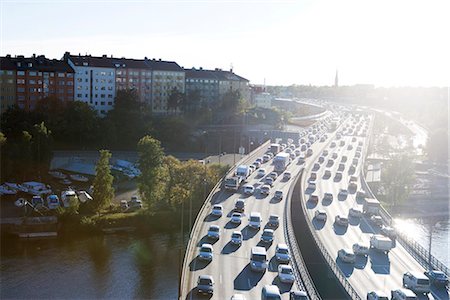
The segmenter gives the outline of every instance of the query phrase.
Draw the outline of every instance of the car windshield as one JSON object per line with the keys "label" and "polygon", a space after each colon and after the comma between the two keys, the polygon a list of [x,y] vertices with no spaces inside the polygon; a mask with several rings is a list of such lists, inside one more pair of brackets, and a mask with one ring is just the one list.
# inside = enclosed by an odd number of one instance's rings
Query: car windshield
{"label": "car windshield", "polygon": [[212,252],[212,249],[208,247],[202,247],[201,250],[201,252],[210,252],[208,253]]}
{"label": "car windshield", "polygon": [[281,273],[284,274],[292,274],[292,272],[293,274],[292,269],[288,268],[282,268]]}
{"label": "car windshield", "polygon": [[269,219],[273,221],[278,220],[278,216],[270,216]]}
{"label": "car windshield", "polygon": [[200,279],[199,284],[200,285],[212,285],[212,284],[211,280],[207,279]]}
{"label": "car windshield", "polygon": [[251,216],[250,219],[251,222],[259,222],[260,220],[260,218],[256,216]]}
{"label": "car windshield", "polygon": [[278,253],[281,254],[288,254],[288,249],[278,249]]}
{"label": "car windshield", "polygon": [[217,232],[219,231],[219,228],[217,227],[210,227],[210,231]]}
{"label": "car windshield", "polygon": [[427,279],[418,279],[417,282],[418,284],[423,285],[427,285],[429,284],[429,280]]}
{"label": "car windshield", "polygon": [[263,236],[269,236],[267,237],[273,236],[273,232],[265,231],[264,233],[263,231]]}
{"label": "car windshield", "polygon": [[260,262],[264,262],[266,260],[266,256],[264,255],[257,254],[253,254],[252,256],[252,260],[255,261]]}
{"label": "car windshield", "polygon": [[242,236],[240,234],[234,233],[233,235],[232,233],[232,238],[239,238]]}

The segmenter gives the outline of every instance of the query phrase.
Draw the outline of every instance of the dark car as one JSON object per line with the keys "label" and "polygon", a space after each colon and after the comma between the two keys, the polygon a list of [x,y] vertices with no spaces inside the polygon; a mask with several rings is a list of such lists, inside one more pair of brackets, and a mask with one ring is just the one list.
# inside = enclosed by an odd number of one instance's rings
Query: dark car
{"label": "dark car", "polygon": [[432,271],[427,271],[423,273],[429,278],[431,284],[432,284],[438,287],[445,287],[448,283],[449,281],[447,275],[441,271],[437,270],[430,270]]}
{"label": "dark car", "polygon": [[212,276],[210,275],[201,275],[198,277],[197,286],[197,292],[200,294],[212,295],[214,290],[214,281]]}

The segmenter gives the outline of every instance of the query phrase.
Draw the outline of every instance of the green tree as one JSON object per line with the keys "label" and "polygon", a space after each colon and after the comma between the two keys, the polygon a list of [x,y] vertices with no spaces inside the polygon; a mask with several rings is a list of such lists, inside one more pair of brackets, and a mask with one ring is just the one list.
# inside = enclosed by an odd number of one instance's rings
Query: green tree
{"label": "green tree", "polygon": [[37,163],[38,167],[43,169],[48,168],[53,154],[52,149],[53,140],[51,135],[51,131],[45,126],[44,122],[39,123],[33,126],[32,135],[33,140],[32,141],[32,150],[34,157],[34,162]]}
{"label": "green tree", "polygon": [[167,103],[168,109],[172,111],[172,112],[176,112],[177,110],[183,106],[184,98],[184,94],[179,91],[178,90],[177,88],[173,88],[170,93],[168,98]]}
{"label": "green tree", "polygon": [[411,157],[404,155],[393,157],[393,158],[384,165],[384,170],[381,176],[381,185],[386,193],[386,198],[390,203],[394,211],[399,203],[400,204],[407,199],[410,193],[411,188],[414,182],[414,166]]}
{"label": "green tree", "polygon": [[141,174],[138,178],[138,188],[143,201],[147,204],[147,208],[151,211],[154,209],[159,197],[164,192],[162,173],[163,175],[163,168],[162,170],[164,154],[159,141],[148,135],[140,139],[138,145],[139,159],[138,161]]}
{"label": "green tree", "polygon": [[101,209],[110,205],[112,200],[114,197],[114,189],[112,186],[114,178],[111,173],[109,162],[111,157],[111,153],[107,150],[99,150],[100,157],[97,163],[96,168],[96,175],[93,182],[94,191],[93,196],[95,209],[98,211]]}
{"label": "green tree", "polygon": [[0,146],[3,146],[6,142],[7,139],[5,135],[1,132],[0,133]]}

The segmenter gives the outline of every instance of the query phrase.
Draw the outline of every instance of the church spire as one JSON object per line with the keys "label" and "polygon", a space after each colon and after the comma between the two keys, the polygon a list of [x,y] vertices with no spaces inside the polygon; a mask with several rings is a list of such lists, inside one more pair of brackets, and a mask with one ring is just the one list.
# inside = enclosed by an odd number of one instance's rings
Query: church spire
{"label": "church spire", "polygon": [[334,85],[337,89],[338,85],[338,69],[336,69],[335,79],[335,83]]}

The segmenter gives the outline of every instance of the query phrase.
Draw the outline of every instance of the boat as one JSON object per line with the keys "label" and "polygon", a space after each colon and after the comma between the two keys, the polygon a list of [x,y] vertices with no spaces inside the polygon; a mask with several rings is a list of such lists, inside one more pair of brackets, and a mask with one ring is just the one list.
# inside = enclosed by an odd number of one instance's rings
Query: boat
{"label": "boat", "polygon": [[73,182],[68,179],[63,179],[65,180],[58,181],[62,184],[67,185],[71,185],[72,183]]}
{"label": "boat", "polygon": [[22,186],[26,188],[28,193],[32,195],[38,195],[38,196],[46,194],[50,194],[53,192],[52,191],[49,187],[42,183],[38,182],[30,181],[32,182],[26,182],[22,183]]}
{"label": "boat", "polygon": [[4,184],[5,185],[0,185],[0,193],[3,195],[15,195],[17,192],[17,190],[15,190]]}
{"label": "boat", "polygon": [[35,208],[39,208],[43,207],[44,203],[44,202],[41,196],[36,195],[32,197],[31,203]]}
{"label": "boat", "polygon": [[70,175],[70,178],[75,181],[83,182],[87,182],[88,180],[88,178],[82,175],[78,174],[74,174]]}
{"label": "boat", "polygon": [[58,208],[60,206],[60,202],[58,196],[54,194],[47,196],[47,207],[52,210]]}
{"label": "boat", "polygon": [[66,207],[70,207],[70,203],[78,200],[77,193],[76,195],[75,191],[68,189],[70,190],[63,191],[61,194],[61,200],[63,205],[61,206],[68,208]]}
{"label": "boat", "polygon": [[91,195],[90,195],[85,191],[79,191],[78,194],[78,198],[80,202],[84,203],[88,201],[92,201],[93,199]]}
{"label": "boat", "polygon": [[28,189],[24,187],[20,184],[6,182],[3,184],[14,190],[27,193],[28,191]]}
{"label": "boat", "polygon": [[49,171],[48,174],[55,178],[60,179],[66,179],[67,177],[68,176],[63,173],[58,171]]}

